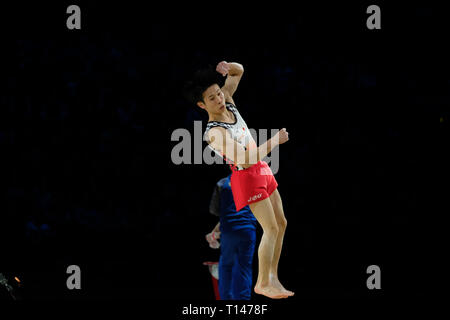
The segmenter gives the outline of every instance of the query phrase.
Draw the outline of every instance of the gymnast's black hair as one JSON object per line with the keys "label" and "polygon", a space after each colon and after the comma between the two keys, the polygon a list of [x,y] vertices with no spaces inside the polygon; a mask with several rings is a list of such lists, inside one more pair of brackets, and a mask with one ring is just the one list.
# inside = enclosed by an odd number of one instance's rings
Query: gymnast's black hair
{"label": "gymnast's black hair", "polygon": [[201,69],[195,72],[192,79],[185,84],[183,91],[185,97],[190,103],[195,104],[200,101],[204,103],[203,94],[210,86],[216,84],[221,86],[223,80],[220,74],[211,66]]}

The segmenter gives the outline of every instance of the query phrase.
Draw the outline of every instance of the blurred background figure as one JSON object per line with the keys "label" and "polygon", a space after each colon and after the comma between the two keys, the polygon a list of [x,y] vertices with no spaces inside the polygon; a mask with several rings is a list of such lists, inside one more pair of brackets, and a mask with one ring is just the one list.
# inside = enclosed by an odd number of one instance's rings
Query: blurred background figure
{"label": "blurred background figure", "polygon": [[[252,280],[252,267],[256,238],[256,220],[248,205],[239,211],[236,210],[231,189],[230,179],[231,174],[216,183],[211,200],[209,209],[210,213],[219,217],[219,221],[212,231],[205,236],[211,248],[221,248],[219,263],[219,291],[221,300],[250,300],[251,296]],[[220,244],[218,240],[220,237]]]}

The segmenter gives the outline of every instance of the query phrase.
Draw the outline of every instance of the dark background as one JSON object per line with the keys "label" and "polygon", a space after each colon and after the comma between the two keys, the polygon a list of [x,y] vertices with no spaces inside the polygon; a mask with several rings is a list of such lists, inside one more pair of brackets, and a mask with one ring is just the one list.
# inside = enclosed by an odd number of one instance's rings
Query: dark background
{"label": "dark background", "polygon": [[[250,10],[231,3],[215,6],[178,6],[159,8],[141,4],[106,4],[81,2],[81,30],[67,30],[65,9],[72,3],[4,8],[1,30],[3,40],[0,115],[0,141],[2,153],[1,200],[2,251],[0,269],[23,299],[137,299],[214,300],[211,278],[203,261],[218,261],[219,251],[210,249],[204,237],[218,221],[207,210],[215,182],[230,173],[227,165],[176,165],[171,162],[172,132],[179,127],[193,132],[193,120],[207,121],[206,113],[184,101],[180,89],[198,67],[225,61],[242,63],[246,70],[234,99],[250,129],[287,128],[291,140],[280,147],[280,168],[276,175],[288,224],[280,265],[280,278],[287,288],[296,291],[294,300],[427,296],[433,289],[442,269],[434,250],[439,244],[439,219],[447,194],[440,184],[448,180],[444,157],[449,128],[450,79],[445,46],[447,31],[442,8],[433,5],[396,7],[380,4],[382,30],[366,29],[366,7],[373,3],[306,6],[255,6]],[[82,291],[66,289],[66,267],[79,264],[82,274]],[[367,266],[374,264],[380,266],[382,291],[371,291],[366,288]],[[21,278],[20,289],[12,278]]]}

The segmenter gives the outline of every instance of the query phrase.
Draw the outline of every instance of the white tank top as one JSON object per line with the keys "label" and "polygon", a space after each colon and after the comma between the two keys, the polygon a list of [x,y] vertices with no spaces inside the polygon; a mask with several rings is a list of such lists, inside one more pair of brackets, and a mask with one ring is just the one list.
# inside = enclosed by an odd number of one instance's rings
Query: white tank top
{"label": "white tank top", "polygon": [[210,148],[227,162],[232,170],[240,170],[245,169],[241,166],[235,165],[233,161],[229,159],[227,159],[223,153],[213,148],[209,143],[208,132],[211,128],[216,127],[221,127],[225,128],[234,140],[245,148],[245,149],[257,147],[256,143],[253,138],[244,120],[234,105],[230,103],[226,103],[226,108],[231,111],[234,115],[236,121],[233,123],[229,123],[217,121],[212,121],[208,122],[205,131],[204,136],[204,140],[208,143],[208,147]]}

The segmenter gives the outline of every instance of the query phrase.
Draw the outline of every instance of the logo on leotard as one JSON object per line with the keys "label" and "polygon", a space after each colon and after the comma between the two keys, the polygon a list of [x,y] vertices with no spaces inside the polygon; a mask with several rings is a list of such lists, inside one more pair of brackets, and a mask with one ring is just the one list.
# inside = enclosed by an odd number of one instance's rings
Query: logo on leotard
{"label": "logo on leotard", "polygon": [[249,202],[253,201],[257,199],[261,198],[262,194],[263,193],[258,193],[260,194],[254,195],[254,196],[249,198],[248,201]]}

